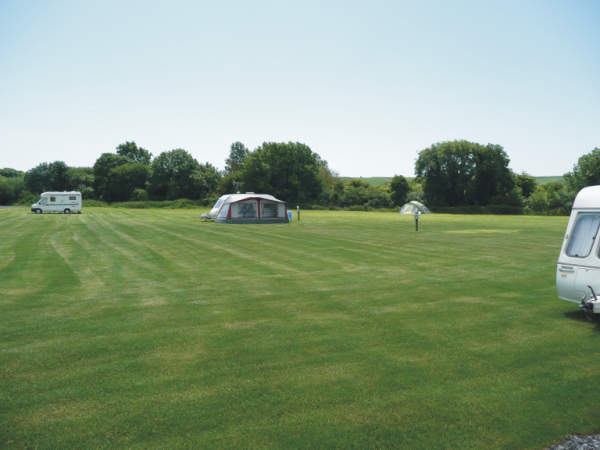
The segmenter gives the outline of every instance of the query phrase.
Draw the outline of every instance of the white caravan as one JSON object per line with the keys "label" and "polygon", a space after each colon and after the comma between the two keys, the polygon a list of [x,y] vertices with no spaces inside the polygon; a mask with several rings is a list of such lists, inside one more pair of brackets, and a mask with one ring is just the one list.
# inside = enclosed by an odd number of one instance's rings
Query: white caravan
{"label": "white caravan", "polygon": [[67,214],[74,213],[81,213],[82,209],[82,197],[80,192],[76,191],[67,192],[46,192],[42,193],[39,200],[31,206],[31,211],[38,214],[45,213],[63,213]]}
{"label": "white caravan", "polygon": [[556,285],[559,298],[579,304],[586,312],[600,314],[600,271],[600,239],[596,239],[600,226],[600,186],[592,186],[582,189],[576,196],[558,259],[556,275]]}

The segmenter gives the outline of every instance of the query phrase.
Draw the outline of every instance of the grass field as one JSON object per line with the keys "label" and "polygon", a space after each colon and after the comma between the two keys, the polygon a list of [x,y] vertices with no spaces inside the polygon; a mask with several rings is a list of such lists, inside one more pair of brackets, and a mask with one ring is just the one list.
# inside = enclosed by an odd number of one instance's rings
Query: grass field
{"label": "grass field", "polygon": [[305,211],[301,223],[273,225],[229,225],[200,222],[201,210],[139,210],[87,208],[82,215],[32,215],[22,209],[0,210],[0,447],[16,448],[121,447],[272,447],[543,448],[572,433],[598,433],[600,353],[598,325],[586,321],[575,305],[557,299],[554,286],[555,264],[567,217],[422,215],[422,230],[415,234],[412,217],[389,213]]}

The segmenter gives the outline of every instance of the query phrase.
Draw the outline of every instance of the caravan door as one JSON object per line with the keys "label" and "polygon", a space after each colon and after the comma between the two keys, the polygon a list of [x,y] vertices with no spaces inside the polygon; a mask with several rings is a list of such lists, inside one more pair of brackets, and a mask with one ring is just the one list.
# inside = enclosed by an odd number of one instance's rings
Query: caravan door
{"label": "caravan door", "polygon": [[573,212],[557,266],[557,272],[556,277],[558,294],[560,298],[578,303],[585,297],[590,298],[591,292],[588,286],[592,286],[596,293],[600,295],[600,261],[598,245],[598,233],[600,229],[600,212],[584,211]]}

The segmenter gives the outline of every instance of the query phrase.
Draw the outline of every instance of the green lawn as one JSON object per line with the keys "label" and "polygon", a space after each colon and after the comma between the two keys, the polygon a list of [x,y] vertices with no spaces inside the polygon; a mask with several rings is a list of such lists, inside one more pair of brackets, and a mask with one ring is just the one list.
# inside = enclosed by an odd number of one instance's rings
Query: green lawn
{"label": "green lawn", "polygon": [[598,325],[586,321],[575,305],[557,299],[554,285],[555,261],[567,221],[566,217],[422,215],[422,231],[415,233],[412,217],[389,213],[303,211],[301,223],[270,225],[230,225],[200,222],[201,210],[142,210],[87,208],[82,215],[31,215],[23,209],[0,210],[0,447],[18,448],[117,447],[281,447],[542,448],[569,434],[598,432],[600,353]]}

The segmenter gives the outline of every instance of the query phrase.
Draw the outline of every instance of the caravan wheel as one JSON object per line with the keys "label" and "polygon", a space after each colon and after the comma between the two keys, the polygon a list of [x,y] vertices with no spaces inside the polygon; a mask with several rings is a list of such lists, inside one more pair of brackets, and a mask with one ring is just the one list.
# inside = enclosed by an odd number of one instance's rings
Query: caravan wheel
{"label": "caravan wheel", "polygon": [[64,214],[70,214],[71,212],[72,211],[68,208],[67,207],[64,211]]}

